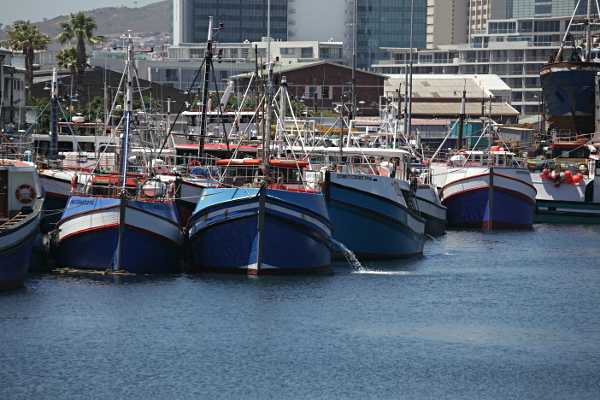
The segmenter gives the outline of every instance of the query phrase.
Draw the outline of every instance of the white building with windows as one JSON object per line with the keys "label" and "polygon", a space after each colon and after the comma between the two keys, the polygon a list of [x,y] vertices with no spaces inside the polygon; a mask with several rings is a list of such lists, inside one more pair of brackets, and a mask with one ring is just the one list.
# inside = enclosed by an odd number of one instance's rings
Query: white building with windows
{"label": "white building with windows", "polygon": [[[439,45],[432,49],[413,50],[413,74],[496,74],[512,89],[511,105],[520,112],[521,116],[538,115],[541,109],[540,83],[539,74],[540,68],[556,53],[565,34],[570,18],[565,16],[552,18],[535,18],[496,20],[487,20],[485,30],[472,32],[471,43],[465,44]],[[381,61],[372,66],[380,74],[405,74],[410,57],[410,48],[387,48],[391,59]],[[567,48],[573,48],[573,40],[577,36],[570,36],[567,41]]]}
{"label": "white building with windows", "polygon": [[[168,58],[158,60],[150,59],[138,59],[134,60],[140,78],[176,88],[180,90],[197,90],[201,83],[203,77],[197,73],[202,65],[206,48],[205,44],[185,44],[168,48]],[[253,71],[257,65],[262,66],[267,61],[267,41],[259,42],[231,43],[216,43],[213,48],[214,57],[213,64],[215,77],[220,91],[224,90],[230,77]],[[343,54],[343,42],[295,41],[297,42],[271,41],[270,50],[272,59],[278,59],[281,65],[285,65],[321,61],[326,61],[338,64],[346,63]],[[113,58],[114,53],[95,52],[90,61],[92,66],[104,67],[116,71],[122,71],[124,64],[122,58]]]}

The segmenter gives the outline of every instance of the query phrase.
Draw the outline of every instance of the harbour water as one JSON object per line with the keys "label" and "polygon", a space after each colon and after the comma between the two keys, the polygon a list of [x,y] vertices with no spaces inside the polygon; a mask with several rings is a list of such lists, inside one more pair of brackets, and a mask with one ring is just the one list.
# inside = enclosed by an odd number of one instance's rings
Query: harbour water
{"label": "harbour water", "polygon": [[596,399],[600,392],[600,264],[598,256],[600,226],[540,224],[531,231],[452,231],[426,244],[425,254],[417,259],[392,262],[363,263],[361,269],[337,262],[326,275],[282,277],[256,277],[203,274],[121,277],[30,274],[23,289],[0,294],[0,397],[4,399],[328,399]]}

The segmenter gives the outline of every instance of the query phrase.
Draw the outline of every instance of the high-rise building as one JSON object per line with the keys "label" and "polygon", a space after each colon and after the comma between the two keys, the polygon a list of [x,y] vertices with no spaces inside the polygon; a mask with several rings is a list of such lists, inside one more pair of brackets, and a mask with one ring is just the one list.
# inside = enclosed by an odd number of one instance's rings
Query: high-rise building
{"label": "high-rise building", "polygon": [[[327,41],[344,42],[345,57],[349,60],[356,54],[356,67],[369,70],[372,64],[386,55],[385,47],[409,47],[411,40],[411,26],[413,33],[413,47],[424,48],[426,39],[427,0],[234,0],[172,0],[172,45],[179,45],[206,42],[209,16],[213,16],[215,24],[223,23],[225,27],[216,40],[227,43],[255,42],[260,41],[269,36],[275,41]],[[270,14],[270,27],[266,16]],[[352,51],[356,42],[356,52]]]}
{"label": "high-rise building", "polygon": [[287,40],[288,0],[172,0],[172,44],[193,43],[206,43],[210,15],[214,18],[215,27],[222,22],[226,27],[218,36],[218,41],[230,43],[240,43],[245,41],[256,42],[267,36],[268,28],[268,13],[270,9],[270,35],[275,40]]}
{"label": "high-rise building", "polygon": [[463,43],[467,42],[469,29],[467,25],[468,9],[468,0],[427,0],[426,49],[434,48],[440,45],[445,45]]}
{"label": "high-rise building", "polygon": [[[470,0],[469,8],[471,16],[473,10],[479,7],[492,6],[486,10],[487,15],[493,17],[485,22],[484,29],[473,29],[469,31],[470,43],[441,44],[425,49],[420,49],[412,55],[414,74],[470,74],[477,75],[496,74],[512,89],[511,105],[520,112],[522,116],[538,116],[543,106],[541,99],[540,68],[557,52],[565,34],[576,5],[575,0]],[[407,48],[389,48],[390,55],[388,60],[382,60],[373,66],[376,71],[383,74],[403,74],[407,69],[408,60],[412,56]],[[572,50],[582,31],[581,23],[571,30],[572,35],[566,36],[566,47]],[[582,21],[582,16],[586,14],[587,1],[582,1],[577,10],[575,21]],[[470,20],[469,26],[477,26],[478,21]],[[595,13],[595,6],[590,12]]]}

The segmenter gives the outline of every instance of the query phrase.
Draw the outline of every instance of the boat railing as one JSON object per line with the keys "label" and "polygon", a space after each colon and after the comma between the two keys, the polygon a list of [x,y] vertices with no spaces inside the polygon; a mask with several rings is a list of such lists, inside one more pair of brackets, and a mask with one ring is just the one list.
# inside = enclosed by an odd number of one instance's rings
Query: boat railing
{"label": "boat railing", "polygon": [[323,173],[320,171],[306,171],[302,169],[290,167],[271,167],[266,171],[262,170],[260,166],[236,165],[228,165],[227,167],[223,166],[219,172],[220,176],[217,178],[220,186],[239,188],[244,187],[260,187],[264,182],[270,187],[284,190],[295,191],[317,192],[321,191],[321,186],[323,182]]}
{"label": "boat railing", "polygon": [[588,140],[590,135],[583,135],[575,132],[564,130],[552,130],[552,139],[553,143],[560,142],[581,142],[581,144],[585,144]]}
{"label": "boat railing", "polygon": [[[122,180],[121,176],[114,174],[91,174],[85,179],[79,179],[75,176],[71,184],[70,190],[71,194],[90,196],[107,197],[118,197],[123,189]],[[173,183],[162,182],[158,179],[151,178],[147,176],[127,176],[126,183],[124,188],[129,199],[151,200],[157,200],[174,199],[175,193],[175,187]]]}

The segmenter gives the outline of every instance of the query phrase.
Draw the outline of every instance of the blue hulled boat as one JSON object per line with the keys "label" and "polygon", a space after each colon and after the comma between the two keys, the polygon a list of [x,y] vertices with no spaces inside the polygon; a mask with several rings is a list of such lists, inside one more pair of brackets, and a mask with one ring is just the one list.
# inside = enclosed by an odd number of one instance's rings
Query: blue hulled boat
{"label": "blue hulled boat", "polygon": [[[329,172],[325,174],[325,191],[328,208],[335,230],[333,238],[354,253],[357,258],[363,260],[408,258],[422,254],[426,239],[425,232],[425,220],[418,211],[415,197],[408,182],[383,175]],[[334,257],[342,258],[342,249],[336,245]]]}
{"label": "blue hulled boat", "polygon": [[[551,59],[549,63],[542,66],[540,72],[540,79],[550,130],[569,132],[575,135],[587,134],[595,132],[595,108],[597,103],[595,99],[595,79],[600,69],[600,50],[594,40],[591,29],[597,29],[598,25],[597,19],[592,19],[593,1],[587,0],[587,13],[584,19],[574,19],[578,7],[576,7],[559,50]],[[572,50],[564,49],[568,39],[572,42]]]}
{"label": "blue hulled boat", "polygon": [[124,130],[121,153],[122,162],[120,175],[104,176],[97,174],[82,187],[75,178],[66,208],[57,224],[55,240],[62,265],[70,268],[105,271],[111,269],[139,273],[180,272],[180,259],[183,248],[183,230],[180,224],[178,210],[174,200],[174,191],[165,183],[151,176],[131,175],[127,174],[132,111],[133,85],[134,72],[133,67],[133,45],[131,37],[128,41],[128,57],[125,70],[127,85],[125,107]]}
{"label": "blue hulled boat", "polygon": [[550,128],[559,131],[567,131],[576,134],[586,134],[593,133],[595,128],[595,78],[600,69],[600,62],[570,61],[550,63],[543,65],[540,72],[540,79]]}
{"label": "blue hulled boat", "polygon": [[174,201],[128,198],[122,208],[120,197],[81,195],[70,195],[65,211],[57,225],[61,264],[65,267],[101,271],[117,267],[120,232],[120,216],[124,213],[124,222],[121,243],[123,249],[121,261],[122,268],[133,273],[163,273],[180,271],[180,262],[183,240],[183,232],[180,226],[178,210]]}
{"label": "blue hulled boat", "polygon": [[29,268],[39,266],[31,264],[38,261],[45,261],[45,257],[34,257],[36,242],[42,233],[40,227],[44,221],[43,205],[44,199],[44,193],[35,164],[18,160],[0,159],[0,187],[4,188],[0,193],[0,291],[17,288],[22,286]]}
{"label": "blue hulled boat", "polygon": [[492,151],[474,150],[460,150],[445,163],[432,163],[431,168],[434,181],[440,189],[440,197],[447,210],[448,225],[454,227],[492,229],[532,228],[535,205],[536,190],[533,185],[530,173],[526,166],[519,165],[511,152],[492,148]]}
{"label": "blue hulled boat", "polygon": [[[329,270],[332,252],[330,241],[333,228],[323,194],[296,188],[289,184],[268,185],[264,183],[257,187],[225,187],[204,189],[194,213],[188,223],[189,240],[188,244],[190,269],[217,272],[243,273],[251,275],[303,273]],[[274,169],[278,174],[291,168],[286,167]],[[232,174],[241,167],[230,167],[227,173]],[[242,177],[236,173],[236,179]],[[253,162],[261,160],[246,160]]]}

